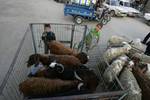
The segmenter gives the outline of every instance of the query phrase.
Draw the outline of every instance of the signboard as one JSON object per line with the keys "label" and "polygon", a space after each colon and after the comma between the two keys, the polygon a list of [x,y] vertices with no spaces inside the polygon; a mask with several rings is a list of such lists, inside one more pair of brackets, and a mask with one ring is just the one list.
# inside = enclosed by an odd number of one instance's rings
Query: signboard
{"label": "signboard", "polygon": [[96,0],[71,0],[71,2],[76,3],[81,5],[85,5],[88,6],[92,3],[95,4],[96,2]]}

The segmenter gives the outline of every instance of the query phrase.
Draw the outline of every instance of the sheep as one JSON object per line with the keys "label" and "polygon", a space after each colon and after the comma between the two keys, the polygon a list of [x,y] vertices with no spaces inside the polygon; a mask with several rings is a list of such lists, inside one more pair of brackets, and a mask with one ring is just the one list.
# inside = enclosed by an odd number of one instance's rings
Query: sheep
{"label": "sheep", "polygon": [[141,52],[146,50],[146,46],[141,43],[141,39],[138,39],[138,38],[131,41],[132,40],[126,39],[128,38],[121,36],[123,37],[119,36],[114,36],[110,37],[108,41],[108,45],[109,47],[118,46],[123,46],[123,42],[125,42],[129,43],[132,47],[132,52]]}
{"label": "sheep", "polygon": [[115,79],[115,75],[118,76],[116,75],[120,75],[119,74],[125,65],[129,58],[125,55],[121,56],[114,61],[112,63],[109,67],[108,66],[104,72],[103,76],[105,81],[108,83],[114,82],[112,81]]}
{"label": "sheep", "polygon": [[142,100],[148,100],[150,97],[150,80],[144,73],[145,68],[144,70],[139,68],[140,67],[136,66],[133,68],[133,73],[139,85],[142,90]]}
{"label": "sheep", "polygon": [[89,58],[86,53],[82,52],[78,53],[74,50],[70,48],[65,47],[64,44],[63,44],[58,41],[53,41],[55,40],[52,41],[48,43],[48,48],[49,46],[50,52],[51,54],[64,55],[72,55],[76,57],[80,60],[82,64],[86,64],[87,63]]}
{"label": "sheep", "polygon": [[36,98],[41,97],[56,96],[56,94],[67,92],[72,90],[75,89],[79,91],[83,88],[80,88],[84,86],[84,83],[83,83],[78,80],[65,81],[58,79],[53,79],[37,78],[30,78],[26,80],[19,84],[19,90],[25,97]]}
{"label": "sheep", "polygon": [[126,38],[121,36],[119,36],[113,35],[115,36],[111,36],[108,40],[108,45],[111,46],[123,46],[123,42],[128,42],[130,41]]}
{"label": "sheep", "polygon": [[130,57],[135,59],[135,58],[141,62],[146,63],[150,63],[150,56],[144,54],[136,53],[131,53],[133,54],[130,53],[129,57],[130,55]]}
{"label": "sheep", "polygon": [[95,91],[95,90],[97,86],[99,81],[96,75],[93,71],[89,69],[86,66],[82,66],[81,68],[75,70],[69,69],[68,70],[65,66],[62,72],[61,69],[59,72],[57,67],[60,66],[59,68],[61,68],[60,64],[58,64],[54,62],[55,63],[52,63],[49,67],[42,71],[37,72],[34,76],[33,74],[34,77],[39,77],[52,78],[56,78],[54,79],[58,78],[64,80],[75,80],[75,79],[79,80],[83,82],[86,88],[89,92],[91,92]]}
{"label": "sheep", "polygon": [[126,100],[142,100],[141,97],[142,99],[141,89],[138,84],[136,79],[135,78],[133,74],[128,68],[124,68],[124,69],[119,78],[121,83],[122,83],[123,87],[128,90],[128,95],[123,99]]}
{"label": "sheep", "polygon": [[75,57],[71,55],[47,55],[37,54],[34,54],[30,55],[30,56],[27,62],[27,67],[31,67],[30,66],[35,64],[36,65],[40,63],[40,61],[43,65],[48,66],[53,62],[56,61],[56,62],[61,64],[68,68],[72,69],[76,69],[81,68],[79,67],[83,64],[79,61],[80,60]]}
{"label": "sheep", "polygon": [[127,43],[124,42],[125,45],[123,47],[119,47],[107,49],[105,53],[104,54],[105,59],[110,63],[111,62],[116,58],[124,54],[130,53],[129,52],[130,49],[131,51],[131,46]]}
{"label": "sheep", "polygon": [[75,79],[82,80],[76,73],[76,71],[81,71],[79,70],[83,71],[81,69],[83,69],[89,69],[87,67],[83,65],[80,69],[72,70],[74,69],[69,69],[65,67],[61,64],[54,62],[52,62],[49,67],[44,69],[44,70],[37,71],[36,73],[29,76],[30,77],[39,77],[52,78],[50,79],[54,78],[52,79],[56,78],[54,79],[58,78],[64,80],[74,80]]}
{"label": "sheep", "polygon": [[145,51],[146,49],[146,45],[142,44],[141,41],[143,40],[136,38],[138,39],[133,39],[135,40],[131,41],[130,45],[132,46],[132,52],[137,52],[141,53]]}
{"label": "sheep", "polygon": [[81,70],[77,70],[76,72],[79,77],[83,80],[84,84],[84,86],[85,86],[87,90],[88,88],[90,93],[91,91],[91,93],[95,91],[99,83],[99,79],[98,78],[94,72],[93,70],[87,69],[79,69]]}

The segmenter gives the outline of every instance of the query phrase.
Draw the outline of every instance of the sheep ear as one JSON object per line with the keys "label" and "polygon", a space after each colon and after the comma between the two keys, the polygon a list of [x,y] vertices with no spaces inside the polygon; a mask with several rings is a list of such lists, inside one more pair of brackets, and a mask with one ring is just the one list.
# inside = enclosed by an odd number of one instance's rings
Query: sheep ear
{"label": "sheep ear", "polygon": [[79,89],[77,90],[81,90],[81,87],[85,84],[83,83],[79,83],[77,88]]}
{"label": "sheep ear", "polygon": [[87,55],[88,61],[90,59],[89,55],[88,57]]}

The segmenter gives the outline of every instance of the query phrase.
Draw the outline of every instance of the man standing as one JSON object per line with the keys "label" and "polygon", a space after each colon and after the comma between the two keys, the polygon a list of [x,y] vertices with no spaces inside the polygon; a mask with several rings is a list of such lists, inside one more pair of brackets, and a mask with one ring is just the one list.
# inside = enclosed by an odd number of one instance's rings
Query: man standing
{"label": "man standing", "polygon": [[[150,40],[148,41],[148,39],[150,38],[150,32],[148,33],[147,36],[144,38],[144,40],[142,41],[143,44],[147,45],[147,47],[145,52],[146,55],[150,56]],[[148,42],[147,42],[148,41]]]}

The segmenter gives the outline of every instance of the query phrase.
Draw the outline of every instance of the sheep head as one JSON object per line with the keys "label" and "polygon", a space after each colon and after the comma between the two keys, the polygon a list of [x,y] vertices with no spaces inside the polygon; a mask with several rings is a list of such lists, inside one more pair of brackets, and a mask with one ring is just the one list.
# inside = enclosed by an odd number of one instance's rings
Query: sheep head
{"label": "sheep head", "polygon": [[80,61],[82,64],[86,64],[88,62],[89,58],[89,57],[86,53],[82,52],[78,53],[76,56]]}
{"label": "sheep head", "polygon": [[62,73],[64,70],[64,66],[62,64],[56,63],[55,61],[53,62],[48,66],[51,68],[55,69],[58,73]]}
{"label": "sheep head", "polygon": [[31,55],[30,55],[28,60],[27,63],[27,67],[30,67],[35,64],[35,65],[39,64],[40,56],[40,54],[33,54]]}

